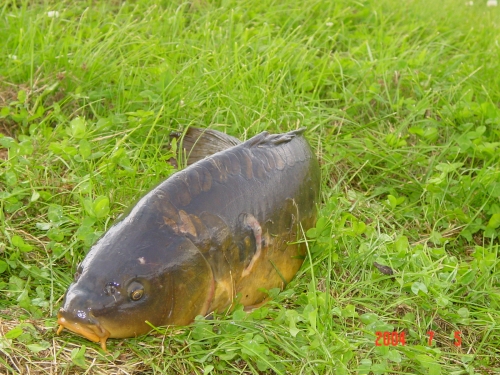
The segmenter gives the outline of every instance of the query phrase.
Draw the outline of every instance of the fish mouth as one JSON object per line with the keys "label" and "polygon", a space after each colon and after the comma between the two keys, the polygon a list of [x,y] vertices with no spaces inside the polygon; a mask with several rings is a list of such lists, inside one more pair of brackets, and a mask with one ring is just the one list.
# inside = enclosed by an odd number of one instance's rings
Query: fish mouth
{"label": "fish mouth", "polygon": [[61,310],[58,313],[58,321],[59,327],[56,334],[60,334],[63,330],[65,328],[88,339],[89,340],[95,342],[100,342],[101,348],[107,353],[106,342],[110,335],[110,332],[101,326],[98,321],[92,318],[92,323],[86,324],[81,323],[76,321],[65,318],[62,313],[65,311]]}

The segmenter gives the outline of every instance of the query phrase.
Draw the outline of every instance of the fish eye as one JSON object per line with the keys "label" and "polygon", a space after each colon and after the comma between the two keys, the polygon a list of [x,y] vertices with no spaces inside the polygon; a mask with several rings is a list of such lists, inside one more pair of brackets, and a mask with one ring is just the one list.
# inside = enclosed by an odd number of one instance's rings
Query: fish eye
{"label": "fish eye", "polygon": [[138,301],[139,300],[143,297],[144,293],[144,287],[138,282],[132,282],[129,287],[128,290],[130,299],[134,301]]}
{"label": "fish eye", "polygon": [[143,295],[144,292],[143,289],[138,289],[133,291],[132,291],[130,296],[132,300],[137,301],[141,299]]}

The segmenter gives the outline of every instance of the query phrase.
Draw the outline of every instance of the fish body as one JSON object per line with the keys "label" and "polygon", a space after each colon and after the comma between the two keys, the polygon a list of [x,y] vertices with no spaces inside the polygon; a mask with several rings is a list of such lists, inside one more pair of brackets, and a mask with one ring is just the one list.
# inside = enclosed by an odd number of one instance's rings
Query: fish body
{"label": "fish body", "polygon": [[[193,134],[186,134],[185,142],[191,139],[196,162],[173,175],[150,191],[96,242],[76,271],[75,280],[68,289],[63,306],[58,313],[59,331],[66,328],[98,343],[106,350],[106,339],[132,337],[146,333],[151,329],[146,320],[155,326],[170,325],[188,325],[197,316],[228,309],[238,295],[238,302],[246,306],[258,305],[267,298],[264,290],[284,286],[292,279],[302,264],[306,246],[298,241],[305,230],[314,226],[319,195],[320,175],[318,163],[301,130],[273,135],[264,132],[242,143],[222,133],[212,131],[208,134],[194,128]],[[204,158],[208,144],[224,150]],[[197,152],[195,136],[200,146]]]}

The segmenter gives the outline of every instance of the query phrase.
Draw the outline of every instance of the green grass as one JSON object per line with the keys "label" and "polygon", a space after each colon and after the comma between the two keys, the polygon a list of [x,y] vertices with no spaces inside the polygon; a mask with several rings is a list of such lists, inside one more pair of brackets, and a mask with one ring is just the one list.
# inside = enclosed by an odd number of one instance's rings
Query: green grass
{"label": "green grass", "polygon": [[[500,372],[500,85],[499,8],[488,8],[481,2],[465,7],[465,1],[335,0],[273,0],[166,2],[162,7],[145,2],[47,1],[8,1],[0,7],[0,314],[0,373],[61,374],[93,373],[174,374],[278,373],[345,374],[491,374]],[[265,130],[277,132],[304,126],[322,164],[323,188],[318,225],[308,232],[309,256],[294,281],[282,292],[272,291],[273,301],[249,314],[239,311],[211,320],[199,320],[189,327],[164,329],[137,339],[109,340],[107,356],[94,344],[67,332],[57,337],[55,315],[78,262],[114,218],[152,186],[175,172],[166,162],[173,154],[168,145],[169,133],[189,125],[219,129],[243,139]],[[405,332],[405,346],[376,346],[376,331]],[[394,275],[382,274],[373,262],[390,267]],[[455,332],[460,331],[461,346],[455,346]],[[59,17],[48,17],[48,11],[59,11]],[[428,331],[435,333],[430,346]]]}

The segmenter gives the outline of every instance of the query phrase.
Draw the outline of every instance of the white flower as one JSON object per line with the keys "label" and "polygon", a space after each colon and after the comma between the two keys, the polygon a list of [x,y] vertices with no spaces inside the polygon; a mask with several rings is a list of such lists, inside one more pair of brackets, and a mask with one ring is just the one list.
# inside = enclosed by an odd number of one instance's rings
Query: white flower
{"label": "white flower", "polygon": [[58,18],[60,14],[58,11],[48,11],[47,14],[48,17],[51,18]]}
{"label": "white flower", "polygon": [[498,5],[497,0],[488,0],[487,2],[487,6],[489,7],[496,6]]}

